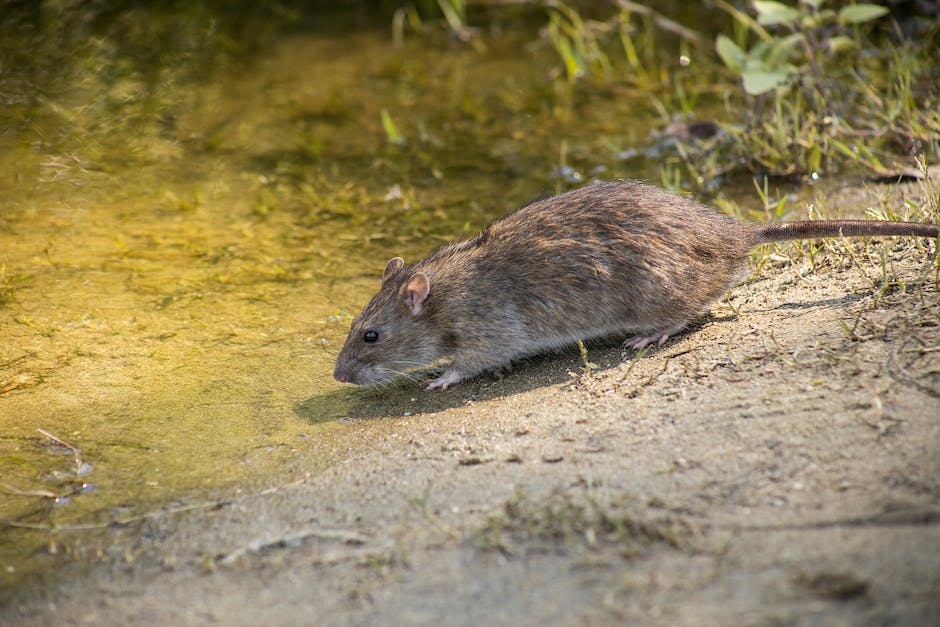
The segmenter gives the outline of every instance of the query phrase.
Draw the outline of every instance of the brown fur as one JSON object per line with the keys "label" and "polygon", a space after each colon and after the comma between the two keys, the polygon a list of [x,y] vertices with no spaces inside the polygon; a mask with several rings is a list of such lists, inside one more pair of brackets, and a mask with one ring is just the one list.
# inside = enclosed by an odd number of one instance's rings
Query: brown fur
{"label": "brown fur", "polygon": [[[664,340],[702,312],[740,277],[748,252],[757,242],[813,236],[811,227],[794,233],[743,223],[693,201],[639,181],[598,182],[554,197],[534,201],[492,222],[482,233],[471,239],[448,244],[413,266],[390,260],[380,290],[354,322],[333,373],[338,380],[361,384],[382,381],[442,359],[451,360],[447,371],[429,387],[444,387],[519,357],[610,334],[644,335],[634,345]],[[376,342],[363,342],[365,331],[378,332]],[[809,224],[832,225],[824,221]]]}

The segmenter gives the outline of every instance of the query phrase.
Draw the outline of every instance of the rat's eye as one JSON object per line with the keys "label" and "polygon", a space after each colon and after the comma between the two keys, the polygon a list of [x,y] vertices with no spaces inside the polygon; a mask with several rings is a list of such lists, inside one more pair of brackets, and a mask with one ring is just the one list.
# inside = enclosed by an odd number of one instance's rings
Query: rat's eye
{"label": "rat's eye", "polygon": [[377,331],[370,330],[365,332],[363,336],[363,340],[367,343],[372,343],[377,341],[379,337]]}

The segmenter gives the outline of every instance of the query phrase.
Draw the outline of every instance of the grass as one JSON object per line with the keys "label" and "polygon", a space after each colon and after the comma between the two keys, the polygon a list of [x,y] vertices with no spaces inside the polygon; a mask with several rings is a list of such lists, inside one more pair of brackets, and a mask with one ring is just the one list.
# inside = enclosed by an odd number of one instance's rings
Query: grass
{"label": "grass", "polygon": [[[822,240],[799,240],[763,245],[753,250],[750,263],[756,274],[762,274],[765,269],[803,263],[811,273],[818,270],[821,264],[867,268],[875,265],[880,273],[868,275],[873,288],[882,291],[890,289],[892,272],[890,260],[894,257],[933,259],[927,267],[934,277],[921,277],[940,287],[940,258],[937,251],[937,243],[925,238],[911,237],[888,238],[833,238]],[[884,221],[907,221],[938,224],[940,220],[940,195],[933,179],[934,174],[923,159],[917,159],[919,178],[916,184],[899,187],[887,185],[874,195],[878,202],[864,210],[866,219]],[[762,183],[754,182],[760,209],[748,210],[725,198],[716,199],[715,204],[718,209],[745,221],[777,222],[807,219],[820,220],[851,216],[841,212],[835,215],[827,207],[832,201],[820,196],[801,208],[784,193],[771,194],[769,181],[765,177]]]}
{"label": "grass", "polygon": [[[704,139],[677,139],[674,150],[683,167],[663,175],[668,187],[679,188],[686,177],[694,187],[708,187],[711,181],[739,171],[781,176],[817,177],[849,168],[858,168],[879,176],[891,176],[903,170],[913,155],[926,154],[932,159],[940,157],[940,102],[934,86],[939,77],[934,55],[940,29],[925,17],[905,21],[906,34],[877,6],[863,11],[860,4],[830,12],[824,3],[799,2],[788,21],[759,12],[756,17],[719,2],[732,19],[731,38],[720,32],[717,46],[711,46],[709,34],[691,29],[632,2],[618,2],[618,10],[606,18],[589,19],[563,2],[549,2],[542,38],[556,53],[561,65],[554,73],[556,106],[563,116],[578,106],[580,91],[584,97],[609,85],[632,84],[649,92],[667,125],[678,119],[696,119],[717,114],[722,130],[717,136]],[[724,112],[714,107],[722,97]],[[718,57],[730,67],[723,72]]]}
{"label": "grass", "polygon": [[[914,237],[886,238],[836,238],[817,241],[809,240],[776,243],[759,247],[752,253],[752,269],[756,276],[774,273],[787,266],[801,267],[799,276],[851,269],[861,274],[864,283],[860,290],[868,294],[854,305],[842,324],[846,336],[856,344],[877,340],[889,341],[900,334],[904,339],[889,356],[886,367],[891,377],[936,397],[936,385],[922,379],[931,377],[930,356],[935,351],[938,339],[936,330],[940,324],[940,254],[937,240]],[[875,194],[876,202],[866,210],[866,218],[876,220],[940,223],[940,195],[925,161],[919,162],[920,182],[901,187],[887,186]],[[763,203],[765,216],[771,219],[783,218],[797,213],[791,202],[771,197],[766,186],[758,186],[758,195]],[[808,218],[817,219],[832,217],[829,210],[833,200],[818,199],[807,207]],[[725,202],[727,211],[741,215],[742,211]]]}
{"label": "grass", "polygon": [[602,504],[589,496],[555,495],[536,502],[520,493],[503,503],[502,513],[491,515],[473,537],[477,545],[485,550],[496,550],[506,555],[516,555],[529,552],[551,552],[573,550],[597,551],[603,548],[616,550],[622,557],[636,557],[659,545],[681,550],[691,550],[694,531],[687,521],[673,516],[653,518],[637,513],[624,503]]}
{"label": "grass", "polygon": [[[926,17],[908,16],[902,25],[895,23],[884,8],[855,4],[831,11],[824,2],[801,2],[777,16],[763,3],[743,11],[719,1],[729,19],[692,28],[647,7],[624,0],[608,11],[555,1],[528,5],[533,16],[541,10],[545,24],[533,46],[552,50],[559,64],[549,71],[553,114],[561,120],[575,120],[584,102],[606,92],[637,88],[646,92],[666,127],[678,121],[715,120],[722,130],[712,137],[670,139],[674,153],[666,155],[661,177],[664,185],[673,189],[714,189],[715,183],[737,173],[755,173],[768,176],[817,179],[840,171],[860,169],[875,176],[893,176],[905,170],[918,153],[932,160],[940,157],[940,112],[935,88],[938,72],[934,56],[940,29]],[[462,13],[459,26],[465,29],[471,17]],[[440,0],[448,25],[454,21]]]}
{"label": "grass", "polygon": [[588,351],[583,340],[578,339],[578,346],[584,368],[583,377],[590,377],[592,372],[598,368],[597,364],[594,363],[589,360]]}
{"label": "grass", "polygon": [[[857,33],[859,42],[852,56],[831,67],[814,67],[813,74],[823,73],[807,88],[796,82],[758,96],[736,91],[728,101],[728,121],[723,126],[726,134],[707,152],[692,152],[693,166],[705,176],[720,175],[738,168],[780,176],[817,177],[848,168],[857,168],[876,176],[893,176],[906,169],[912,156],[925,153],[935,160],[940,154],[940,118],[937,114],[937,97],[932,86],[938,78],[929,45],[921,47],[905,39],[897,40],[886,34],[868,37]],[[936,40],[937,32],[923,34],[926,41]],[[808,81],[803,74],[793,81]]]}

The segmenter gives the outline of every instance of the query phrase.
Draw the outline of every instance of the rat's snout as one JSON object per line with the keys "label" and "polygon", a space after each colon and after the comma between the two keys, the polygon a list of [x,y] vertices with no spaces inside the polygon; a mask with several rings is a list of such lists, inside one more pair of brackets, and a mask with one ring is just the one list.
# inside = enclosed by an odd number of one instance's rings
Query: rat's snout
{"label": "rat's snout", "polygon": [[335,380],[342,383],[346,383],[349,382],[350,376],[350,372],[349,368],[345,366],[341,363],[338,363],[335,368],[333,375]]}

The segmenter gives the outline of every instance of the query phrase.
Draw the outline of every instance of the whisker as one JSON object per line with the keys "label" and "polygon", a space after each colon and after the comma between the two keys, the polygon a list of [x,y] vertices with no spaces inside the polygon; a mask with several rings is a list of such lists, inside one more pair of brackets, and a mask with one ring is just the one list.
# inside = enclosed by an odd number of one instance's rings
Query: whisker
{"label": "whisker", "polygon": [[418,380],[416,376],[407,371],[398,371],[389,369],[396,375],[400,376],[413,381],[417,381]]}

